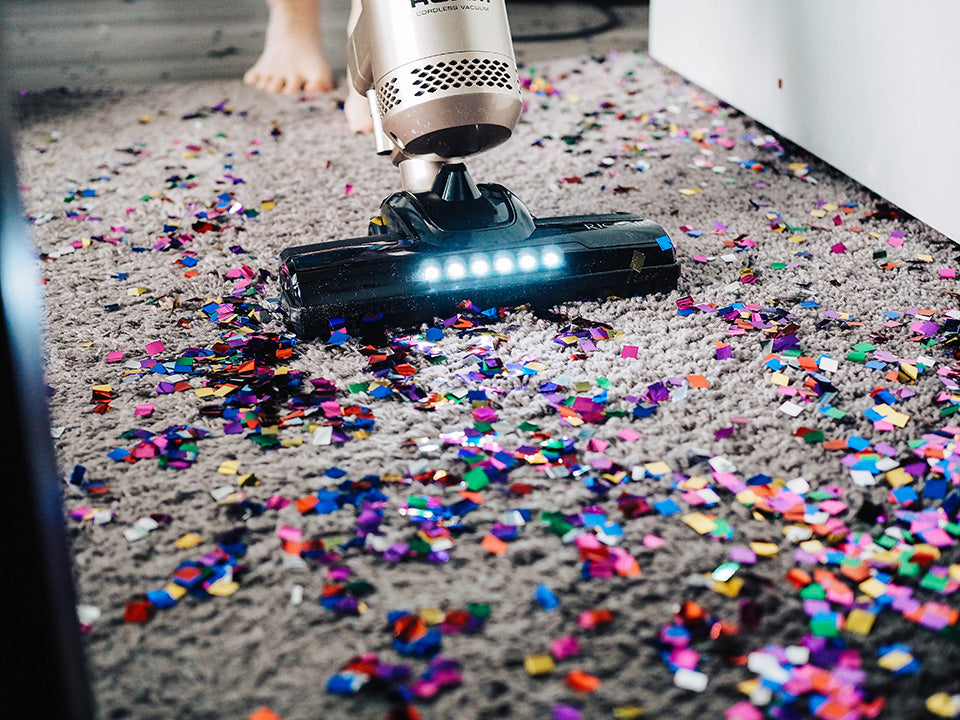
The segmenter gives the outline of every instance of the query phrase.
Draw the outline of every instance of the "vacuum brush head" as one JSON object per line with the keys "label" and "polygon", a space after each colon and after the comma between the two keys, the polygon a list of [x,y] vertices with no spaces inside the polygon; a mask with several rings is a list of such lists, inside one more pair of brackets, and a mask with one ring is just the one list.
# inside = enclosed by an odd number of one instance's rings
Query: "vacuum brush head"
{"label": "vacuum brush head", "polygon": [[466,299],[483,308],[528,306],[547,308],[567,301],[662,292],[675,288],[680,270],[672,243],[663,228],[653,222],[628,213],[533,218],[522,203],[505,187],[494,184],[474,185],[462,163],[443,167],[430,191],[420,193],[398,192],[385,200],[366,237],[288,248],[281,253],[280,279],[284,306],[294,331],[302,339],[328,336],[331,327],[375,316],[393,324],[411,326],[454,314],[458,305]]}

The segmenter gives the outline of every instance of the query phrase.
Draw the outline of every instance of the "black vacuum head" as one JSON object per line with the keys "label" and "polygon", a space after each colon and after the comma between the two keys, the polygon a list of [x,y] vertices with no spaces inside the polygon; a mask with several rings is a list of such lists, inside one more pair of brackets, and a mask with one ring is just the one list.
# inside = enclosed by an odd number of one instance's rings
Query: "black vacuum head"
{"label": "black vacuum head", "polygon": [[348,323],[375,315],[397,325],[411,326],[454,314],[458,305],[466,299],[483,308],[520,306],[547,307],[576,299],[622,297],[674,289],[680,270],[672,243],[663,228],[653,222],[628,213],[541,218],[534,219],[511,191],[497,184],[473,185],[462,164],[443,167],[431,191],[423,193],[398,192],[384,201],[380,215],[371,222],[368,236],[290,248],[280,253],[282,301],[294,331],[302,340],[330,334],[331,324]]}

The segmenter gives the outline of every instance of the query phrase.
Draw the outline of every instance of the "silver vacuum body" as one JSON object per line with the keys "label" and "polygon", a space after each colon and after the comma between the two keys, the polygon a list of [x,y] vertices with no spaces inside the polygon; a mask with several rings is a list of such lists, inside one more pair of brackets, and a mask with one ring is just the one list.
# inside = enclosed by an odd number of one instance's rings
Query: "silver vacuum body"
{"label": "silver vacuum body", "polygon": [[522,105],[517,68],[504,0],[362,0],[362,12],[350,38],[348,55],[351,79],[356,89],[369,97],[379,153],[392,155],[399,166],[404,159],[418,158],[439,162],[466,157],[496,146],[509,139],[521,114]]}

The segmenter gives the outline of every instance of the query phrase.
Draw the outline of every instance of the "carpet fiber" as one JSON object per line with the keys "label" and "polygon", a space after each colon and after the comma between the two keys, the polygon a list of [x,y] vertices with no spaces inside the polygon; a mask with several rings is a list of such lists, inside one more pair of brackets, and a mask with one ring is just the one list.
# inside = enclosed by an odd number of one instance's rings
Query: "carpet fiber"
{"label": "carpet fiber", "polygon": [[539,216],[629,210],[663,223],[678,249],[684,276],[672,294],[567,305],[553,314],[464,308],[421,328],[391,329],[386,339],[295,343],[277,311],[277,253],[287,246],[363,234],[381,199],[398,188],[397,171],[344,125],[335,93],[295,99],[264,96],[233,81],[24,95],[18,139],[22,189],[45,279],[47,372],[92,680],[102,718],[270,718],[400,718],[660,718],[912,718],[955,713],[959,680],[956,427],[956,248],[950,241],[638,53],[552,61],[521,69],[527,110],[511,142],[469,162],[474,178],[506,184]]}

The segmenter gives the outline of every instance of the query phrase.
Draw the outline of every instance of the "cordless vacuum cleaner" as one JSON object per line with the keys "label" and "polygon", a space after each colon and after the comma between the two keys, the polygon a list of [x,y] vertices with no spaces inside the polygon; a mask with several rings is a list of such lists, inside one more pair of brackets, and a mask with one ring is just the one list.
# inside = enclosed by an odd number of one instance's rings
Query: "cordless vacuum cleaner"
{"label": "cordless vacuum cleaner", "polygon": [[332,325],[374,317],[408,326],[452,315],[463,300],[481,308],[529,306],[550,307],[565,301],[666,291],[675,287],[680,270],[672,243],[662,226],[628,213],[535,218],[509,190],[499,184],[475,184],[462,159],[501,144],[510,137],[522,111],[521,90],[504,0],[362,0],[362,11],[348,44],[349,75],[356,89],[369,99],[378,154],[390,156],[400,173],[403,190],[385,199],[366,236],[289,248],[280,253],[282,302],[294,331],[302,339],[328,335]]}

